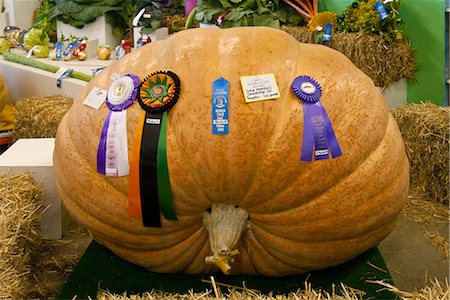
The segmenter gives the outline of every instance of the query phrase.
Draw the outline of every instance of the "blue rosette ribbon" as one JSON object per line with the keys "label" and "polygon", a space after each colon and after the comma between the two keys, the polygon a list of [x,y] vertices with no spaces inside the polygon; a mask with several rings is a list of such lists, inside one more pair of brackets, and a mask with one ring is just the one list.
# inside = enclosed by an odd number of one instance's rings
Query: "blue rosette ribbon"
{"label": "blue rosette ribbon", "polygon": [[126,120],[126,109],[132,105],[136,99],[139,88],[140,82],[139,78],[133,74],[126,74],[113,83],[109,89],[107,95],[106,104],[109,109],[109,111],[102,128],[97,154],[97,171],[107,176],[126,176],[129,172],[129,167],[127,141]]}
{"label": "blue rosette ribbon", "polygon": [[322,89],[318,82],[309,76],[301,75],[294,79],[292,86],[293,93],[300,99],[303,105],[304,119],[304,123],[302,143],[301,161],[312,162],[313,152],[315,160],[323,160],[330,159],[330,153],[334,159],[342,155],[342,153],[330,120],[328,115],[320,100],[322,93]]}

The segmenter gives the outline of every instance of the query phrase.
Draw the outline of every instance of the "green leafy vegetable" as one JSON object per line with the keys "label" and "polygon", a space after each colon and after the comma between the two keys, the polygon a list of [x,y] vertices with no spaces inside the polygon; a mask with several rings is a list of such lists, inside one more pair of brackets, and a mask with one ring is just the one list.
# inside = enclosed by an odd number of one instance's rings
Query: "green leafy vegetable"
{"label": "green leafy vegetable", "polygon": [[10,46],[10,45],[9,41],[2,37],[0,37],[0,54],[4,52],[9,50]]}
{"label": "green leafy vegetable", "polygon": [[223,28],[241,26],[266,26],[278,28],[283,24],[287,24],[298,25],[303,21],[296,11],[280,0],[199,0],[198,8],[194,18],[202,23],[219,25]]}
{"label": "green leafy vegetable", "polygon": [[36,57],[41,58],[45,58],[49,56],[50,49],[49,48],[47,45],[37,45],[35,49],[34,48],[33,53]]}
{"label": "green leafy vegetable", "polygon": [[37,45],[41,45],[48,46],[48,45],[50,41],[48,34],[44,31],[41,29],[33,28],[24,35],[24,39],[23,46],[26,51],[29,51],[33,46]]}
{"label": "green leafy vegetable", "polygon": [[55,6],[47,12],[46,17],[50,20],[59,20],[77,28],[81,28],[85,25],[94,21],[105,14],[107,22],[112,25],[114,34],[119,37],[124,37],[128,28],[129,21],[133,14],[134,13],[136,1],[134,0],[71,0],[55,0]]}

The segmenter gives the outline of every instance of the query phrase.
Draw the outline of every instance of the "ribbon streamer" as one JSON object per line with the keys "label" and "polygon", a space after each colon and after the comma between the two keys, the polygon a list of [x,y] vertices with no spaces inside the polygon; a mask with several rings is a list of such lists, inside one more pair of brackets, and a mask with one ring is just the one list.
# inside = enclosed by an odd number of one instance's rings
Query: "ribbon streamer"
{"label": "ribbon streamer", "polygon": [[302,75],[297,77],[293,82],[292,89],[295,95],[302,101],[304,116],[304,123],[302,143],[301,161],[312,162],[313,151],[315,160],[324,160],[329,159],[330,153],[334,159],[342,155],[341,150],[328,115],[320,100],[323,91],[317,81],[310,77]]}
{"label": "ribbon streamer", "polygon": [[63,79],[66,78],[72,74],[73,70],[74,69],[69,69],[63,73],[57,80],[57,87],[60,88],[61,88],[62,82]]}
{"label": "ribbon streamer", "polygon": [[108,91],[106,103],[110,111],[107,116],[102,129],[97,155],[97,171],[107,176],[125,176],[129,174],[128,152],[126,123],[126,109],[132,105],[137,96],[139,84],[139,78],[132,74],[128,74],[119,78],[119,80],[115,81]]}
{"label": "ribbon streamer", "polygon": [[135,138],[133,152],[131,159],[129,182],[129,215],[137,218],[141,218],[145,227],[161,227],[160,209],[166,219],[171,220],[177,220],[173,202],[168,170],[166,152],[167,110],[175,104],[178,99],[180,90],[180,82],[178,77],[174,72],[154,72],[145,78],[140,85],[138,96],[138,102],[144,110]]}

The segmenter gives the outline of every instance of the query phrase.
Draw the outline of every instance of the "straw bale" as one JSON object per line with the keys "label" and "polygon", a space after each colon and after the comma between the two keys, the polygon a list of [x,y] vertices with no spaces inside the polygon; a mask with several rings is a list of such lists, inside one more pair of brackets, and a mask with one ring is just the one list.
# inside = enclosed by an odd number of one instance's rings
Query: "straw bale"
{"label": "straw bale", "polygon": [[417,223],[422,224],[436,223],[437,224],[449,224],[449,210],[448,206],[428,200],[422,196],[424,195],[419,191],[412,189],[409,193],[407,202],[402,212],[403,215],[413,220]]}
{"label": "straw bale", "polygon": [[438,250],[440,255],[444,260],[448,261],[449,257],[449,244],[448,237],[446,238],[440,235],[439,232],[435,231],[426,231],[425,236],[431,240],[433,244]]}
{"label": "straw bale", "polygon": [[[202,293],[194,293],[192,290],[185,294],[180,294],[157,291],[146,292],[141,295],[132,295],[128,296],[126,293],[122,295],[113,294],[107,291],[100,291],[96,298],[99,300],[151,300],[155,299],[206,300],[228,299],[229,300],[243,300],[248,299],[269,300],[273,299],[282,300],[321,300],[325,299],[334,300],[362,300],[365,293],[347,286],[341,283],[339,288],[333,287],[333,291],[331,294],[325,291],[313,289],[310,283],[306,282],[304,289],[285,295],[262,294],[245,288],[241,288],[238,290],[235,288],[229,288],[224,296],[219,287],[220,283],[213,283],[213,290],[207,290]],[[335,291],[338,289],[340,290],[339,292]]]}
{"label": "straw bale", "polygon": [[31,257],[31,273],[34,275],[30,278],[28,292],[25,299],[51,299],[57,296],[63,284],[69,276],[92,239],[89,235],[86,229],[74,223],[64,235],[64,239],[60,240],[43,240],[38,248]]}
{"label": "straw bale", "polygon": [[436,278],[434,280],[430,280],[430,283],[426,286],[417,291],[417,289],[411,292],[402,291],[390,284],[383,281],[371,281],[371,283],[378,284],[385,287],[388,290],[394,293],[402,300],[446,300],[450,299],[450,287],[447,278],[444,283],[439,282]]}
{"label": "straw bale", "polygon": [[39,220],[40,199],[42,192],[40,187],[34,180],[30,174],[22,174],[16,175],[4,174],[0,174],[0,283],[0,299],[23,299],[27,291],[28,283],[28,279],[30,275],[30,257],[34,250],[39,244],[40,241],[38,232]]}
{"label": "straw bale", "polygon": [[19,100],[14,107],[16,111],[16,123],[12,133],[13,141],[22,138],[51,138],[55,137],[57,128],[62,118],[70,108],[73,102],[71,98],[60,96],[36,96]]}
{"label": "straw bale", "polygon": [[[249,291],[243,291],[229,290],[226,299],[220,292],[217,294],[212,291],[206,291],[203,293],[195,293],[191,292],[184,294],[175,294],[153,291],[145,293],[141,295],[133,295],[127,296],[127,294],[121,295],[113,294],[106,291],[102,291],[97,295],[97,299],[102,300],[143,300],[164,299],[197,300],[228,299],[233,300],[250,299],[267,300],[271,299],[282,300],[322,300],[326,299],[331,300],[355,300],[364,299],[363,294],[359,291],[354,290],[341,284],[341,294],[334,292],[330,294],[319,290],[312,289],[310,283],[305,283],[305,289],[286,295],[265,295],[256,293]],[[388,290],[396,294],[402,300],[440,300],[449,299],[450,295],[450,289],[447,279],[444,283],[440,283],[436,278],[425,287],[411,292],[403,291],[384,281],[378,280],[367,282],[380,285],[380,290]]]}
{"label": "straw bale", "polygon": [[[416,63],[414,54],[408,41],[402,41],[388,42],[380,35],[372,35],[356,33],[334,33],[331,41],[326,45],[342,53],[350,59],[356,67],[361,70],[373,80],[376,86],[384,88],[401,79],[415,80]],[[283,26],[281,29],[292,35],[299,41],[303,43],[314,43],[314,33],[307,31],[306,27],[290,26]]]}
{"label": "straw bale", "polygon": [[410,163],[411,187],[423,193],[426,199],[438,203],[449,204],[449,133],[450,109],[447,107],[441,107],[431,103],[423,103],[406,105],[392,110],[392,114],[396,120],[404,140],[407,154]]}

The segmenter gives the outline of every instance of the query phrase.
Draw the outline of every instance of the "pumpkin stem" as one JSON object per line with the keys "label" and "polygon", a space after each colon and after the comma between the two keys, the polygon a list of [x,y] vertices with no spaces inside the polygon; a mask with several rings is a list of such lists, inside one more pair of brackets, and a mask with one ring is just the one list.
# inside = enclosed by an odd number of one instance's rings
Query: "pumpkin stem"
{"label": "pumpkin stem", "polygon": [[242,233],[246,230],[248,221],[248,212],[241,208],[233,205],[225,204],[213,204],[210,212],[205,212],[203,215],[203,221],[209,234],[209,242],[213,255],[204,258],[206,263],[216,265],[223,273],[227,275],[231,273],[231,268],[230,264],[234,261],[234,258],[239,252],[236,248]]}

